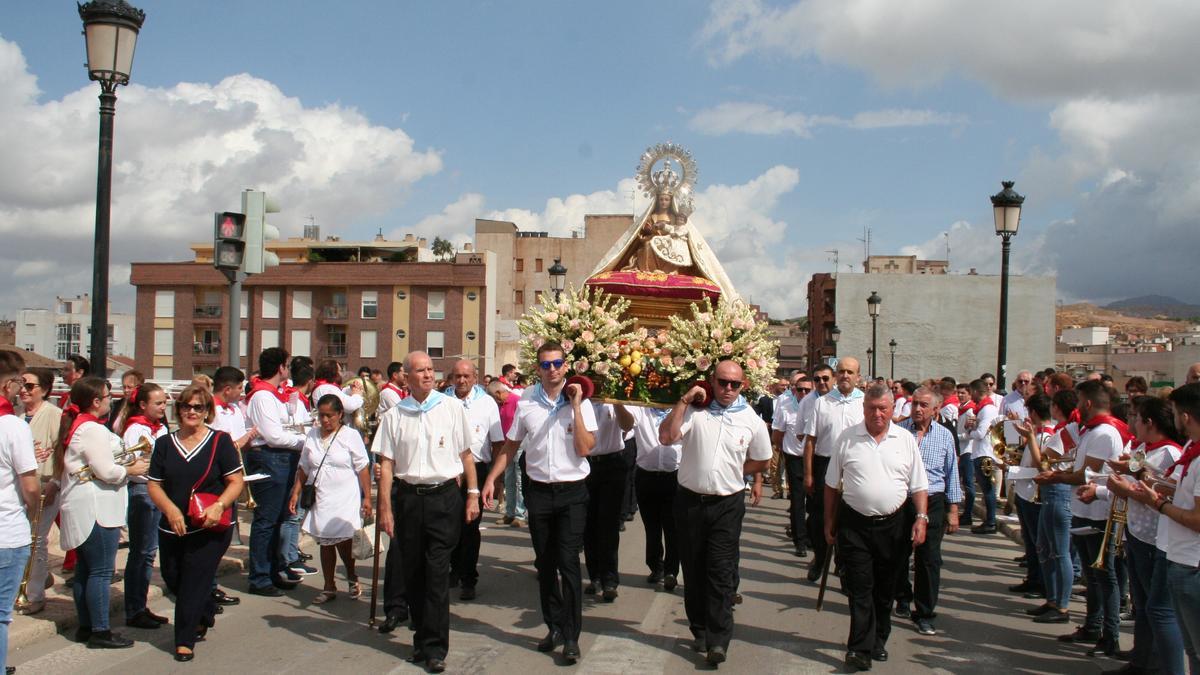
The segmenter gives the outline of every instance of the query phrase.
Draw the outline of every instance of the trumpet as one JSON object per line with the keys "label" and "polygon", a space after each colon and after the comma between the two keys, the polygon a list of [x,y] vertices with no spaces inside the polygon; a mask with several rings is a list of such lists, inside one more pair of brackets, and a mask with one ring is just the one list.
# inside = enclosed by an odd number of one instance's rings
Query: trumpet
{"label": "trumpet", "polygon": [[1089,566],[1094,569],[1101,570],[1106,570],[1105,555],[1110,541],[1115,541],[1114,557],[1118,557],[1122,554],[1124,546],[1124,532],[1127,522],[1128,499],[1112,495],[1109,515],[1107,519],[1100,549],[1094,562]]}
{"label": "trumpet", "polygon": [[31,522],[31,538],[30,553],[23,574],[15,604],[18,609],[27,608],[29,604],[27,589],[39,546],[45,544],[39,535],[40,525],[46,499],[45,500],[44,486],[42,486],[37,509]]}
{"label": "trumpet", "polygon": [[[143,437],[143,439],[132,446],[127,446],[122,442],[120,446],[113,454],[114,463],[121,466],[129,466],[137,462],[143,453],[149,452],[153,447],[153,443],[148,437]],[[85,465],[69,475],[80,483],[91,482],[95,477],[91,465]]]}

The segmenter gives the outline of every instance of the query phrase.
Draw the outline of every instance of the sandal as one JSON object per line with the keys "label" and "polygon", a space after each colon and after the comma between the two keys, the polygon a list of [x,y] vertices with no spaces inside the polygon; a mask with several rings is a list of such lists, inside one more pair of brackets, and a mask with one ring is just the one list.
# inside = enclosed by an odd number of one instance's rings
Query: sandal
{"label": "sandal", "polygon": [[362,588],[357,578],[349,581],[349,597],[352,599],[358,599],[362,594]]}
{"label": "sandal", "polygon": [[336,591],[328,590],[322,590],[313,601],[312,604],[323,604],[335,600],[337,596]]}

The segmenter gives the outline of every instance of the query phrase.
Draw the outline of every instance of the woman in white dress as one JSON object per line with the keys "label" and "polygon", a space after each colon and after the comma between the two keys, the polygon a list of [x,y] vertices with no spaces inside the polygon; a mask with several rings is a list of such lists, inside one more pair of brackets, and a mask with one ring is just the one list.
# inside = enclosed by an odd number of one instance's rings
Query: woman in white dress
{"label": "woman in white dress", "polygon": [[313,604],[323,604],[336,598],[335,570],[338,555],[343,560],[349,582],[349,594],[352,599],[360,598],[362,591],[356,572],[352,551],[353,536],[371,514],[370,488],[367,452],[361,437],[354,428],[343,428],[344,410],[340,398],[334,394],[326,394],[317,401],[317,424],[309,433],[300,458],[296,479],[289,502],[289,512],[297,513],[302,487],[307,484],[315,485],[316,500],[307,513],[301,526],[319,545],[324,588]]}

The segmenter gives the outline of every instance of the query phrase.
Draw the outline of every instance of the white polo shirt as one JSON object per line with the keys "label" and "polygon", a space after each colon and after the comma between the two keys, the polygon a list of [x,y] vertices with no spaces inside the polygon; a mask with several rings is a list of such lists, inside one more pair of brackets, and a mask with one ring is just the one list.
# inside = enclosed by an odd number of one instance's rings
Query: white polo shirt
{"label": "white polo shirt", "polygon": [[802,457],[804,453],[804,444],[800,437],[803,432],[800,426],[800,406],[803,402],[792,399],[787,404],[779,406],[775,412],[772,423],[772,429],[782,433],[781,450],[783,454],[795,457]]}
{"label": "white polo shirt", "polygon": [[0,548],[15,548],[29,545],[31,541],[31,532],[20,484],[20,475],[38,469],[34,451],[34,441],[30,427],[15,415],[2,415],[0,419]]}
{"label": "white polo shirt", "polygon": [[589,455],[593,457],[618,453],[624,451],[624,432],[617,421],[615,407],[610,404],[593,404],[592,405],[598,429],[595,434],[595,444]]}
{"label": "white polo shirt", "polygon": [[890,515],[900,508],[911,493],[928,491],[928,478],[915,437],[905,429],[890,423],[882,442],[877,442],[867,430],[865,424],[859,423],[845,430],[835,443],[834,451],[826,473],[825,484],[831,486],[843,485],[842,499],[856,512],[865,516],[879,516]]}
{"label": "white polo shirt", "polygon": [[845,430],[864,421],[863,393],[855,388],[848,397],[842,395],[840,391],[835,388],[815,401],[812,415],[808,420],[804,429],[804,434],[815,438],[814,452],[816,456],[828,457],[832,455],[836,441]]}
{"label": "white polo shirt", "polygon": [[[1190,567],[1200,566],[1200,534],[1168,517],[1162,516],[1167,522],[1167,560]],[[1195,507],[1196,497],[1200,495],[1200,458],[1196,458],[1187,468],[1187,474],[1180,479],[1172,501],[1173,505],[1189,511]]]}
{"label": "white polo shirt", "polygon": [[[531,480],[544,483],[557,483],[583,480],[591,471],[585,457],[579,457],[574,446],[575,417],[572,405],[560,391],[557,401],[548,401],[540,385],[534,385],[523,392],[507,436],[508,440],[521,442],[525,453],[526,472]],[[580,406],[580,413],[585,429],[594,433],[598,429],[591,401],[583,401]]]}
{"label": "white polo shirt", "polygon": [[724,496],[744,491],[743,466],[746,460],[770,460],[772,452],[767,425],[749,405],[734,403],[730,408],[739,408],[734,412],[713,413],[708,409],[698,409],[690,405],[686,408],[681,428],[682,436],[682,451],[678,476],[679,485],[699,494]]}
{"label": "white polo shirt", "polygon": [[998,408],[985,398],[980,400],[985,403],[976,415],[976,427],[968,432],[968,449],[973,460],[983,457],[995,458],[989,433],[990,428],[998,416]]}
{"label": "white polo shirt", "polygon": [[[1158,520],[1155,545],[1157,549],[1161,551],[1165,554],[1169,551],[1170,545],[1170,536],[1172,520],[1168,517],[1160,514]],[[1182,478],[1183,466],[1176,466],[1163,478],[1169,478],[1174,480],[1177,486]],[[1191,442],[1189,440],[1183,447],[1181,455],[1186,451]]]}
{"label": "white polo shirt", "polygon": [[458,477],[463,471],[461,453],[470,449],[473,442],[472,428],[464,407],[452,396],[431,392],[424,403],[429,404],[432,397],[440,397],[437,403],[426,409],[414,400],[410,405],[397,405],[383,415],[372,446],[372,452],[394,461],[394,478],[416,485],[434,485]]}
{"label": "white polo shirt", "polygon": [[[1073,468],[1075,472],[1082,471],[1087,458],[1099,458],[1107,462],[1118,459],[1122,453],[1124,444],[1118,431],[1109,424],[1099,424],[1081,434]],[[1099,521],[1107,520],[1111,505],[1106,500],[1098,499],[1089,504],[1083,503],[1073,491],[1070,506],[1072,516]]]}
{"label": "white polo shirt", "polygon": [[673,472],[678,470],[682,449],[682,443],[664,445],[659,442],[659,435],[661,424],[669,411],[664,409],[649,408],[640,406],[626,406],[628,412],[633,416],[635,423],[633,431],[637,447],[636,465],[645,471],[658,472]]}
{"label": "white polo shirt", "polygon": [[502,442],[504,438],[500,420],[499,409],[494,399],[481,387],[476,385],[464,399],[453,396],[465,408],[472,430],[471,452],[476,462],[491,462],[493,443]]}
{"label": "white polo shirt", "polygon": [[229,406],[217,404],[213,422],[209,426],[213,429],[226,432],[235,442],[244,436],[250,429],[244,412],[238,403],[227,405]]}
{"label": "white polo shirt", "polygon": [[381,414],[397,404],[403,397],[398,387],[394,383],[388,382],[379,390],[379,403],[377,409],[377,416]]}

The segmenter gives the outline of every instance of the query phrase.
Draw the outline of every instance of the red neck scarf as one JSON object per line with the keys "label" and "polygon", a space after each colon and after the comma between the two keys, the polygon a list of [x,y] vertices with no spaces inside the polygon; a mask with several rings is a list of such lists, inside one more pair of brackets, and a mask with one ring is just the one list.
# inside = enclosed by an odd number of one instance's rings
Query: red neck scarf
{"label": "red neck scarf", "polygon": [[285,386],[282,399],[286,402],[290,401],[291,395],[294,393],[307,411],[312,409],[310,399],[304,392],[297,388],[290,386]]}
{"label": "red neck scarf", "polygon": [[1086,422],[1080,425],[1081,436],[1088,431],[1102,424],[1107,424],[1116,429],[1119,434],[1123,444],[1127,444],[1133,439],[1126,423],[1106,413],[1094,415]]}
{"label": "red neck scarf", "polygon": [[398,387],[393,383],[389,381],[384,385],[384,389],[390,389],[396,393],[400,399],[405,399],[408,395],[408,393]]}
{"label": "red neck scarf", "polygon": [[1077,417],[1077,410],[1065,420],[1056,424],[1052,429],[1052,433],[1057,434],[1061,437],[1062,441],[1063,454],[1067,453],[1076,446],[1075,439],[1067,428],[1070,423],[1076,421],[1071,418]]}
{"label": "red neck scarf", "polygon": [[943,402],[943,407],[952,405],[958,407],[961,411],[961,406],[960,402],[958,398],[955,394],[950,394],[952,395],[947,396]]}
{"label": "red neck scarf", "polygon": [[959,414],[964,415],[969,412],[974,413],[978,411],[981,406],[973,401],[969,400],[959,405]]}
{"label": "red neck scarf", "polygon": [[152,422],[144,415],[130,415],[125,422],[125,429],[128,429],[130,425],[136,424],[140,424],[149,428],[153,436],[157,437],[159,431],[163,425],[161,422]]}
{"label": "red neck scarf", "polygon": [[1159,448],[1166,446],[1170,446],[1181,450],[1181,446],[1176,442],[1170,439],[1165,438],[1153,443],[1144,444],[1144,452],[1149,453]]}
{"label": "red neck scarf", "polygon": [[257,377],[253,377],[251,381],[252,387],[250,395],[252,397],[260,392],[264,391],[269,392],[280,401],[286,404],[288,399],[276,386],[272,385],[267,381]]}
{"label": "red neck scarf", "polygon": [[227,403],[218,396],[214,396],[214,401],[217,406],[226,410],[232,413],[236,408],[235,404]]}
{"label": "red neck scarf", "polygon": [[15,415],[15,410],[11,401],[4,397],[0,396],[0,417],[8,415]]}
{"label": "red neck scarf", "polygon": [[320,379],[315,379],[314,381],[313,388],[314,390],[318,387],[325,385],[329,385],[336,386],[336,384],[332,382],[326,380]]}
{"label": "red neck scarf", "polygon": [[88,413],[80,413],[75,418],[67,434],[64,439],[64,448],[69,446],[75,432],[84,422],[93,422],[100,423],[100,419],[97,417]]}
{"label": "red neck scarf", "polygon": [[1183,449],[1183,452],[1179,460],[1168,469],[1167,476],[1178,466],[1182,466],[1182,473],[1181,478],[1186,476],[1192,462],[1198,457],[1200,457],[1200,444],[1189,440]]}
{"label": "red neck scarf", "polygon": [[1077,408],[1072,411],[1067,421],[1076,423],[1082,425],[1082,422],[1080,410]]}

